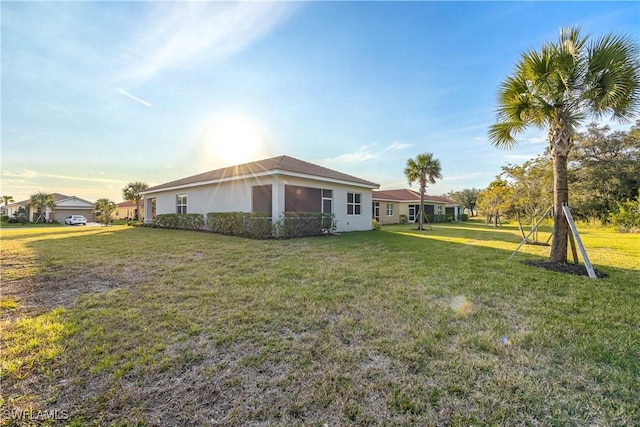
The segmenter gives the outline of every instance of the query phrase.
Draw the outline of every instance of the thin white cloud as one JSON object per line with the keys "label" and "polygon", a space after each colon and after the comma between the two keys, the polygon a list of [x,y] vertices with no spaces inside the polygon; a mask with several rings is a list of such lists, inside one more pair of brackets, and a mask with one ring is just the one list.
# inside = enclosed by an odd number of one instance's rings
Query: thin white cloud
{"label": "thin white cloud", "polygon": [[535,144],[546,143],[546,140],[547,141],[545,137],[528,137],[526,138],[518,138],[519,143],[520,142],[524,142],[532,144]]}
{"label": "thin white cloud", "polygon": [[7,177],[24,178],[33,178],[38,176],[38,172],[34,170],[26,169],[21,169],[23,170],[13,171],[7,170],[3,171],[3,176]]}
{"label": "thin white cloud", "polygon": [[147,107],[151,108],[152,104],[120,88],[116,88],[116,91],[121,94]]}
{"label": "thin white cloud", "polygon": [[503,156],[505,160],[524,161],[525,161],[533,159],[536,155],[534,154],[509,154]]}
{"label": "thin white cloud", "polygon": [[448,181],[465,181],[483,177],[490,176],[494,176],[495,174],[496,173],[482,172],[476,172],[474,173],[465,174],[461,175],[447,176],[446,179]]}
{"label": "thin white cloud", "polygon": [[293,2],[158,2],[152,4],[151,12],[136,31],[137,33],[123,59],[127,65],[122,76],[124,81],[142,83],[167,70],[182,70],[224,59],[246,48],[254,42],[267,34],[274,28],[289,17],[297,5]]}
{"label": "thin white cloud", "polygon": [[357,151],[350,153],[346,153],[333,157],[326,158],[318,160],[319,163],[329,164],[336,163],[361,163],[381,157],[392,152],[403,150],[412,146],[414,144],[397,141],[387,146],[377,150],[376,149],[377,144],[363,145]]}
{"label": "thin white cloud", "polygon": [[23,170],[14,171],[6,170],[2,173],[3,177],[14,178],[19,178],[23,183],[27,179],[32,179],[45,178],[61,180],[77,181],[95,183],[122,183],[123,180],[105,178],[89,177],[84,177],[42,173],[29,169],[21,169]]}

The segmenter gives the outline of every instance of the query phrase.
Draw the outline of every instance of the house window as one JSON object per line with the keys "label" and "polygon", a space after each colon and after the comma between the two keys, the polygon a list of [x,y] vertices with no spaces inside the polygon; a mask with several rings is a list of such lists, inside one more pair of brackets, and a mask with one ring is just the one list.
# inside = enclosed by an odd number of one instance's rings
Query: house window
{"label": "house window", "polygon": [[419,205],[409,205],[408,208],[408,219],[410,222],[414,222],[418,213],[419,207]]}
{"label": "house window", "polygon": [[387,203],[386,206],[386,215],[389,216],[393,216],[394,214],[394,207],[393,203]]}
{"label": "house window", "polygon": [[320,213],[322,210],[322,190],[315,188],[305,187],[290,185],[285,185],[285,212],[307,212]]}
{"label": "house window", "polygon": [[436,214],[441,215],[443,214],[442,208],[444,207],[442,205],[438,205],[437,207],[436,205]]}
{"label": "house window", "polygon": [[177,213],[180,214],[186,214],[187,212],[187,197],[186,193],[181,195],[177,195],[176,201]]}
{"label": "house window", "polygon": [[323,189],[322,192],[322,213],[332,213],[333,209],[332,208],[333,197],[332,190]]}
{"label": "house window", "polygon": [[372,218],[376,220],[376,221],[380,221],[380,203],[378,202],[373,202],[372,205]]}
{"label": "house window", "polygon": [[272,185],[268,185],[252,186],[252,212],[262,212],[267,214],[267,216],[272,216]]}
{"label": "house window", "polygon": [[355,193],[347,192],[347,215],[361,215],[361,193]]}

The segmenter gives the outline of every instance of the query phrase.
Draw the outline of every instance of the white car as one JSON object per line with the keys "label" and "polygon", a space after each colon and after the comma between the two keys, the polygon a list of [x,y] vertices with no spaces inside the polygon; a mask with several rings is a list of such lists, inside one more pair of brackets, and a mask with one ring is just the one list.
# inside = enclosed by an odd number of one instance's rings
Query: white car
{"label": "white car", "polygon": [[80,224],[85,225],[87,224],[87,220],[84,216],[80,215],[70,215],[72,216],[68,216],[65,220],[65,224],[69,225],[73,225]]}

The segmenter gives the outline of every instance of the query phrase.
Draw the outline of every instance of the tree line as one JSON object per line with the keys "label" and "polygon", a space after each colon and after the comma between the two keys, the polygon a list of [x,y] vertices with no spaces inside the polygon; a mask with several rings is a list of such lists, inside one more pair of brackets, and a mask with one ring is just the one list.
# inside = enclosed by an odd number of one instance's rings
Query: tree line
{"label": "tree line", "polygon": [[[576,134],[568,160],[568,186],[571,196],[568,203],[575,218],[597,224],[608,224],[627,229],[640,227],[640,119],[627,131],[611,131],[609,126],[591,123],[585,131]],[[547,149],[543,154],[520,164],[507,164],[485,190],[474,188],[451,192],[446,195],[466,208],[472,216],[481,213],[496,226],[500,216],[534,225],[553,203],[553,161]]]}

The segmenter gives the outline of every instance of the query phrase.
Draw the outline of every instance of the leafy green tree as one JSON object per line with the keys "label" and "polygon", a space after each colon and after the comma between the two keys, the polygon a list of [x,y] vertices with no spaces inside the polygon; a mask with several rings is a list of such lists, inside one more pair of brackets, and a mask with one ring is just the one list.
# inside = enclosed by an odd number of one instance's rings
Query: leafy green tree
{"label": "leafy green tree", "polygon": [[632,119],[640,108],[640,62],[638,58],[638,45],[633,38],[609,34],[589,41],[588,37],[581,37],[579,28],[561,29],[557,43],[545,43],[540,51],[533,50],[523,53],[513,74],[501,84],[498,95],[497,123],[491,126],[488,133],[490,141],[499,148],[511,148],[517,144],[515,136],[531,126],[548,130],[547,138],[549,151],[553,161],[554,183],[554,236],[549,259],[554,262],[567,262],[568,226],[561,207],[568,204],[569,198],[567,162],[572,147],[576,129],[590,116],[600,118],[607,114],[623,122]]}
{"label": "leafy green tree", "polygon": [[640,191],[634,200],[628,200],[624,202],[617,202],[615,207],[609,215],[609,220],[613,226],[625,229],[629,229],[632,231],[636,231],[640,230]]}
{"label": "leafy green tree", "polygon": [[8,222],[13,223],[20,223],[24,225],[28,222],[29,222],[28,213],[27,209],[23,206],[21,206],[14,212],[13,217],[9,218]]}
{"label": "leafy green tree", "polygon": [[[506,179],[511,190],[512,204],[519,218],[522,213],[529,219],[532,229],[538,220],[548,209],[552,203],[552,195],[550,190],[553,186],[553,176],[551,160],[546,154],[525,162],[521,165],[507,165],[502,167],[502,172],[501,176]],[[537,233],[533,233],[533,240],[537,242]]]}
{"label": "leafy green tree", "polygon": [[116,203],[106,198],[100,198],[95,203],[95,208],[96,212],[100,212],[99,221],[102,225],[107,226],[111,224],[112,220],[112,216],[115,211],[117,207]]}
{"label": "leafy green tree", "polygon": [[589,218],[597,218],[603,221],[607,220],[609,212],[615,209],[618,203],[635,197],[640,186],[640,120],[627,132],[623,131],[611,132],[608,126],[589,125],[586,131],[576,135],[574,146],[569,163],[569,179],[572,186],[572,212],[576,217]]}
{"label": "leafy green tree", "polygon": [[467,188],[459,191],[452,191],[446,194],[445,196],[450,199],[461,205],[470,212],[471,216],[475,216],[475,211],[478,197],[481,192],[481,189],[471,188]]}
{"label": "leafy green tree", "polygon": [[411,185],[415,182],[419,182],[420,201],[419,230],[423,230],[424,214],[424,198],[426,191],[427,183],[435,184],[436,180],[442,178],[440,161],[434,158],[432,153],[423,153],[425,154],[420,154],[414,159],[408,159],[404,173],[408,180],[409,185]]}
{"label": "leafy green tree", "polygon": [[30,197],[30,201],[31,205],[35,207],[38,216],[35,221],[36,223],[41,222],[46,222],[46,209],[48,208],[52,210],[55,208],[55,200],[53,194],[48,193],[38,192]]}
{"label": "leafy green tree", "polygon": [[478,201],[478,208],[483,211],[487,217],[487,222],[492,221],[494,229],[498,225],[500,214],[511,210],[512,191],[505,180],[497,178],[490,183],[488,187],[479,194]]}
{"label": "leafy green tree", "polygon": [[146,189],[149,188],[148,184],[141,182],[137,181],[128,183],[123,189],[123,198],[128,201],[134,202],[136,203],[135,220],[139,222],[140,203],[143,199],[143,197],[140,193]]}

